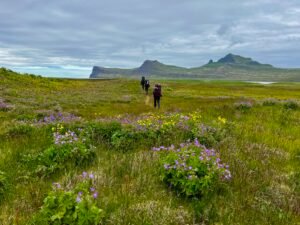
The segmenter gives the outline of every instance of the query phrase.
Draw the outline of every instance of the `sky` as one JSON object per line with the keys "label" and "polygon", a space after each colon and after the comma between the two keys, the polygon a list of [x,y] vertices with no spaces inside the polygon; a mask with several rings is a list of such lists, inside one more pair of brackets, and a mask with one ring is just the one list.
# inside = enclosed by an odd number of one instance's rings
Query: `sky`
{"label": "sky", "polygon": [[156,60],[166,64],[188,67],[197,67],[207,63],[210,59],[217,60],[229,53],[250,57],[262,63],[268,63],[277,67],[292,68],[300,68],[300,0],[294,0],[201,0],[109,0],[87,0],[0,0],[0,67],[6,67],[17,71],[57,77],[88,77],[94,65],[106,67],[128,68],[139,67],[145,59]]}

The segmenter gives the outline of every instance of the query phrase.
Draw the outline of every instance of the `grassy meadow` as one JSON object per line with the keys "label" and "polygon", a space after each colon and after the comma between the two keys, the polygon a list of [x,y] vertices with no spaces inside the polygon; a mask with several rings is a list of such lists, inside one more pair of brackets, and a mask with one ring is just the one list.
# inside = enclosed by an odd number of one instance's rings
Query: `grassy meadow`
{"label": "grassy meadow", "polygon": [[[153,109],[153,95],[146,96],[136,79],[90,80],[54,79],[17,74],[1,68],[0,73],[0,224],[61,224],[32,219],[37,216],[55,182],[70,188],[82,173],[86,171],[94,176],[93,184],[99,194],[93,203],[103,210],[100,224],[161,225],[189,224],[240,225],[295,225],[300,224],[300,83],[278,83],[267,85],[228,81],[170,80],[151,81],[150,94],[155,82],[159,82],[162,86],[161,110]],[[195,136],[188,130],[182,131],[171,123],[166,132],[155,131],[151,134],[134,132],[126,127],[136,118],[150,115],[154,118],[167,114],[188,115],[192,112],[201,116],[200,122],[203,126],[219,128],[227,132],[223,135],[199,136],[210,148],[214,148],[230,169],[232,178],[212,195],[200,195],[186,196],[162,180],[161,155],[151,149],[152,147],[178,145]],[[60,155],[52,162],[54,151],[50,152],[55,132],[70,130],[87,130],[87,142],[84,136],[84,143],[65,160],[65,155]],[[126,125],[119,122],[124,118],[130,118]],[[85,149],[92,149],[92,155]]]}

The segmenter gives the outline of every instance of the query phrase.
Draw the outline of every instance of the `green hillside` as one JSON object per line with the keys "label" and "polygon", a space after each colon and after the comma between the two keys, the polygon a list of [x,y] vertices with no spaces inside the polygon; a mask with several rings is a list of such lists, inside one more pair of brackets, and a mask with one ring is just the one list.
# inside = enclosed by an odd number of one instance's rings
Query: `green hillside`
{"label": "green hillside", "polygon": [[281,81],[300,82],[300,69],[284,69],[276,68],[268,64],[262,64],[249,58],[231,54],[228,55],[214,63],[211,59],[209,63],[203,66],[194,68],[186,68],[169,65],[166,65],[156,60],[152,61],[147,59],[140,67],[132,69],[120,69],[99,67],[95,66],[89,78],[118,77],[139,77],[142,75],[158,78],[174,78],[197,79],[213,79],[232,80],[255,81]]}

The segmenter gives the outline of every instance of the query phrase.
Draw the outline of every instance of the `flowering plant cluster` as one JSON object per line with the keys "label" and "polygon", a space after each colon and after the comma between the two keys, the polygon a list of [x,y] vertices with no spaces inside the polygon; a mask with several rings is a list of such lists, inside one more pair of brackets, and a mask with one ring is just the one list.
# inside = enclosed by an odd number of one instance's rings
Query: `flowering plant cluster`
{"label": "flowering plant cluster", "polygon": [[[139,140],[143,139],[143,143],[149,144],[149,146],[153,146],[153,143],[167,144],[171,143],[174,138],[182,140],[198,138],[202,143],[209,147],[213,146],[223,139],[229,129],[231,123],[227,122],[228,121],[220,116],[212,122],[213,126],[209,126],[203,123],[203,120],[199,111],[188,113],[179,113],[179,112],[159,114],[155,113],[149,113],[138,116],[134,116],[126,114],[125,115],[116,117],[116,119],[111,118],[102,118],[101,123],[116,129],[109,129],[105,128],[98,129],[94,133],[103,137],[115,148],[119,149],[128,150],[134,148],[135,145],[138,145]],[[119,127],[114,125],[119,124]]]}
{"label": "flowering plant cluster", "polygon": [[76,131],[76,132],[65,128],[62,124],[57,124],[56,127],[52,127],[53,135],[54,139],[54,143],[57,145],[71,144],[75,144],[79,142],[85,142],[86,140],[85,134],[83,129],[79,128]]}
{"label": "flowering plant cluster", "polygon": [[180,113],[178,112],[161,114],[153,113],[148,113],[133,117],[127,114],[122,116],[120,115],[115,118],[109,118],[105,119],[103,118],[99,121],[103,122],[112,121],[116,121],[124,125],[128,125],[132,127],[137,131],[146,131],[144,132],[153,131],[157,131],[166,132],[173,129],[175,127],[183,128],[188,130],[190,125],[197,124],[201,122],[201,115],[199,111],[188,113]]}
{"label": "flowering plant cluster", "polygon": [[149,131],[150,130],[155,131],[159,131],[163,133],[166,132],[171,131],[175,128],[180,128],[185,130],[189,130],[192,126],[201,122],[201,117],[200,112],[196,111],[194,112],[185,114],[183,113],[179,113],[157,114],[149,114],[147,115],[143,118],[138,119],[134,124],[133,122],[134,125],[137,129]]}
{"label": "flowering plant cluster", "polygon": [[187,196],[201,196],[210,193],[217,188],[219,184],[232,178],[231,173],[227,164],[221,162],[219,154],[213,149],[208,149],[196,139],[194,142],[181,143],[178,149],[173,145],[166,147],[162,146],[153,148],[153,151],[162,153],[161,157],[162,171],[161,169],[162,180],[181,193]]}
{"label": "flowering plant cluster", "polygon": [[84,129],[78,128],[73,131],[66,128],[61,124],[57,124],[57,126],[52,128],[54,140],[54,143],[42,152],[34,155],[29,155],[25,156],[25,161],[33,168],[33,173],[43,177],[48,176],[57,171],[65,168],[69,166],[76,166],[92,160],[95,154],[94,147],[90,143],[89,135]]}
{"label": "flowering plant cluster", "polygon": [[234,104],[236,108],[237,109],[242,111],[246,111],[252,108],[253,107],[253,103],[249,101],[241,101],[243,102],[238,102]]}
{"label": "flowering plant cluster", "polygon": [[0,111],[9,111],[12,107],[12,106],[4,102],[4,100],[0,98]]}
{"label": "flowering plant cluster", "polygon": [[45,116],[37,121],[38,123],[43,124],[63,123],[65,123],[77,121],[81,119],[81,118],[76,116],[72,114],[68,114],[59,112],[57,113],[53,113],[48,116]]}
{"label": "flowering plant cluster", "polygon": [[44,203],[39,213],[34,218],[36,224],[55,224],[59,225],[66,224],[94,225],[100,224],[101,220],[104,215],[103,210],[98,207],[97,203],[98,193],[95,187],[95,176],[91,173],[83,172],[83,174],[79,177],[76,185],[72,188],[68,187],[64,187],[59,183],[53,183],[53,189],[44,200]]}
{"label": "flowering plant cluster", "polygon": [[227,128],[229,128],[229,124],[227,123],[225,118],[218,117],[218,122],[215,127],[210,126],[202,123],[194,126],[191,131],[192,132],[192,136],[193,138],[197,138],[202,144],[208,147],[210,147],[214,146],[218,143],[223,139],[224,139],[227,133]]}

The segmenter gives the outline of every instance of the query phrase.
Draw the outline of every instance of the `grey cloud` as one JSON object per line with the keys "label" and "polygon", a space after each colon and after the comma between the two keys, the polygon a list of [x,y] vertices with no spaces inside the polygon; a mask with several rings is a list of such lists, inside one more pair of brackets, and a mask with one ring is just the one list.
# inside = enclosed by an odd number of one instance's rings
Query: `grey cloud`
{"label": "grey cloud", "polygon": [[145,59],[158,59],[165,63],[174,64],[190,67],[203,65],[210,58],[216,59],[230,52],[241,54],[279,66],[292,67],[300,67],[296,59],[286,60],[288,56],[300,59],[300,48],[299,44],[300,26],[298,19],[300,15],[300,3],[296,0],[285,1],[273,0],[265,0],[243,1],[234,0],[200,1],[196,0],[184,1],[179,0],[153,1],[130,0],[126,1],[119,0],[103,1],[91,0],[83,2],[79,0],[68,0],[64,1],[56,0],[49,1],[31,0],[5,0],[0,2],[0,65],[9,67],[28,68],[35,68],[41,72],[43,67],[48,68],[46,72],[53,66],[58,66],[63,74],[70,66],[75,70],[86,73],[86,69],[95,65],[114,67],[137,67]]}

